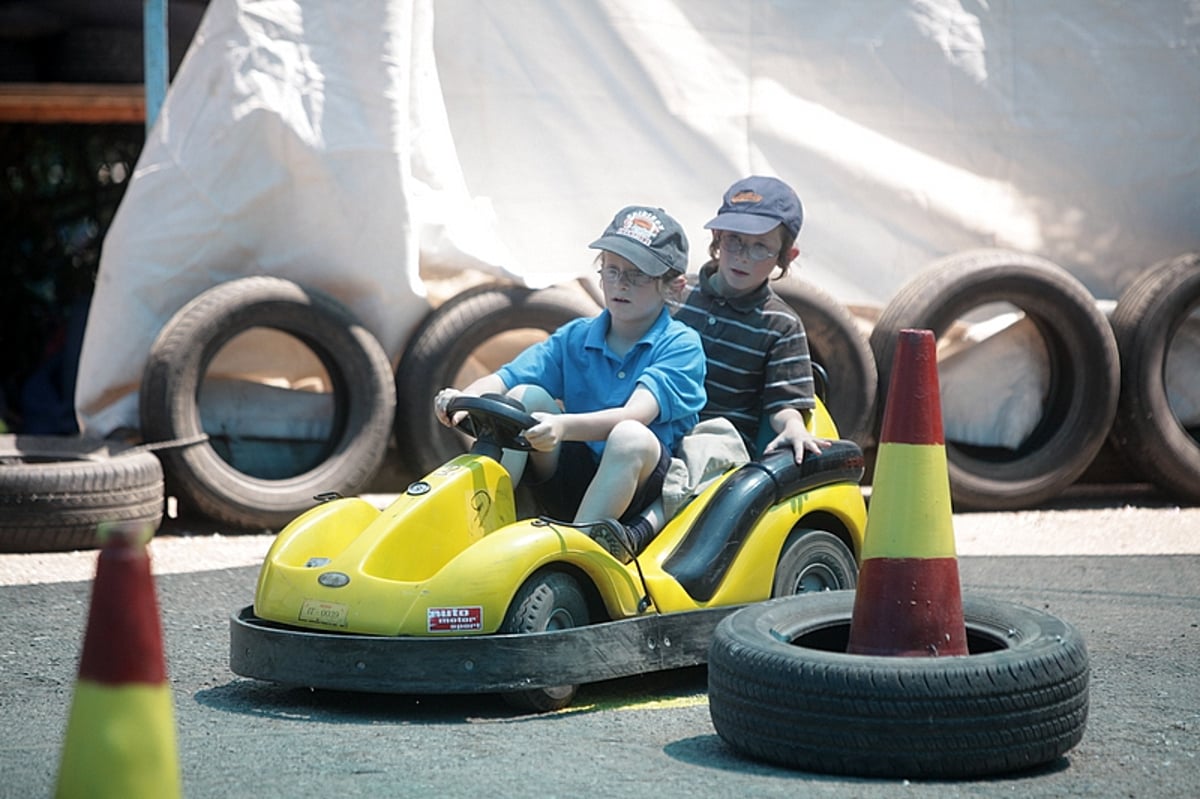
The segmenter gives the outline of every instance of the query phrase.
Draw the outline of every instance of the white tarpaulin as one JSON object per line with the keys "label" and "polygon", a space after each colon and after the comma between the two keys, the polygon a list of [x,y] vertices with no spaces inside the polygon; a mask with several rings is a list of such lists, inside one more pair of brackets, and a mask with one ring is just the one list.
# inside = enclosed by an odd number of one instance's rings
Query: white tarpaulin
{"label": "white tarpaulin", "polygon": [[1063,1],[864,0],[851,3],[786,0],[608,0],[604,2],[495,2],[440,0],[435,4],[438,68],[460,160],[472,193],[492,201],[506,241],[525,270],[553,274],[586,268],[586,254],[580,249],[613,209],[632,201],[660,203],[683,221],[695,244],[706,244],[702,225],[715,211],[725,185],[750,172],[780,175],[797,189],[808,212],[799,243],[804,274],[847,302],[885,303],[911,274],[937,256],[982,246],[1004,246],[1041,255],[1067,268],[1101,299],[1113,299],[1130,277],[1157,260],[1195,249],[1200,242],[1200,6],[1195,0]]}
{"label": "white tarpaulin", "polygon": [[940,255],[981,246],[1003,246],[1042,255],[1070,270],[1100,299],[1111,299],[1150,263],[1200,246],[1200,2],[1185,0],[966,3],[954,0],[874,0],[852,3],[702,0],[403,0],[213,0],[150,137],[105,246],[80,372],[77,405],[86,424],[101,433],[136,421],[135,389],[153,336],[176,309],[213,283],[256,272],[289,277],[325,289],[347,302],[395,358],[426,306],[418,269],[484,267],[541,285],[588,273],[592,253],[586,248],[617,208],[633,202],[659,204],[685,223],[698,267],[707,243],[703,227],[730,181],[749,173],[777,174],[797,188],[807,211],[799,243],[801,273],[846,303],[883,305],[906,279]]}
{"label": "white tarpaulin", "polygon": [[150,347],[163,324],[190,299],[220,282],[255,274],[279,275],[328,292],[348,305],[394,357],[429,307],[418,272],[418,253],[516,278],[501,265],[512,262],[486,218],[478,222],[458,166],[440,92],[432,48],[432,8],[428,1],[213,0],[172,86],[106,239],[81,359],[76,400],[86,428],[102,436],[119,427],[137,428],[136,392]]}

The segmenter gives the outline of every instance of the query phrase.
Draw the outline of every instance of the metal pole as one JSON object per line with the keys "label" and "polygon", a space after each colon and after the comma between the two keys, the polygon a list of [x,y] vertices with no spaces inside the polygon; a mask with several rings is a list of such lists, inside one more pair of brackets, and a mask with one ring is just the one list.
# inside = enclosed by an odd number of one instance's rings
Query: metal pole
{"label": "metal pole", "polygon": [[146,112],[145,124],[148,135],[157,117],[163,103],[167,88],[169,71],[167,25],[167,0],[144,0],[144,69]]}

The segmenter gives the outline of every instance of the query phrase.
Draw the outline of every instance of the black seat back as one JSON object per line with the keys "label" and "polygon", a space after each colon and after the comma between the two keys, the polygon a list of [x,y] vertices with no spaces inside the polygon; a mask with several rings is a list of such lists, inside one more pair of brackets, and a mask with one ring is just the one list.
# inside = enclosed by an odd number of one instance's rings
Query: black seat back
{"label": "black seat back", "polygon": [[711,599],[740,550],[769,508],[794,496],[834,483],[860,481],[864,472],[864,458],[860,447],[852,441],[838,440],[818,455],[809,453],[801,464],[796,464],[790,450],[774,453],[742,466],[719,486],[714,495],[698,515],[679,546],[666,560],[664,567],[696,602],[705,602]]}

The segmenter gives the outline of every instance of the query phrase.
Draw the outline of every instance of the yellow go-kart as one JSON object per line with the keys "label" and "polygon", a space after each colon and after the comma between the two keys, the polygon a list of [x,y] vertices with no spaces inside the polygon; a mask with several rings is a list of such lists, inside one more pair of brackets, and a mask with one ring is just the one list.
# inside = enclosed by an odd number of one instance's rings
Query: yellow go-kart
{"label": "yellow go-kart", "polygon": [[[498,459],[503,448],[529,449],[521,435],[535,420],[499,396],[455,398],[449,411],[465,411],[464,428],[477,438],[471,450],[424,476],[382,510],[362,498],[325,497],[282,530],[269,550],[258,579],[254,604],[237,612],[231,620],[231,668],[237,674],[276,683],[326,689],[405,694],[499,693],[521,709],[552,710],[569,705],[579,684],[705,663],[715,624],[739,607],[775,596],[854,587],[867,513],[859,484],[865,463],[859,446],[843,439],[797,466],[789,452],[774,454],[728,470],[678,511],[634,562],[623,564],[575,525],[546,518],[518,518],[514,486]],[[836,439],[833,421],[820,403],[812,423],[815,434]]]}

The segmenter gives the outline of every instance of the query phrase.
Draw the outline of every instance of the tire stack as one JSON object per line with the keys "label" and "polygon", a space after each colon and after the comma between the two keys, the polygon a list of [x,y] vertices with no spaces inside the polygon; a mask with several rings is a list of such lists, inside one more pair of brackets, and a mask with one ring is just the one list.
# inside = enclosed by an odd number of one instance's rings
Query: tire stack
{"label": "tire stack", "polygon": [[930,329],[941,340],[954,324],[974,310],[1000,303],[1015,307],[1033,326],[1044,347],[1050,378],[1042,404],[1042,416],[1017,447],[970,445],[952,441],[947,431],[947,454],[953,500],[957,509],[1009,510],[1032,506],[1056,496],[1083,473],[1102,446],[1115,414],[1119,381],[1117,348],[1110,326],[1089,292],[1073,276],[1049,261],[1022,253],[1002,250],[978,250],[961,253],[936,261],[909,281],[885,307],[872,332],[871,345],[880,368],[880,383],[885,403],[893,351],[900,331],[906,328]]}
{"label": "tire stack", "polygon": [[[1171,396],[1174,377],[1191,377],[1194,372],[1173,366],[1174,343],[1185,338],[1180,335],[1186,325],[1195,324],[1194,314],[1200,306],[1200,253],[1192,253],[1161,261],[1139,276],[1122,294],[1110,319],[1121,357],[1121,388],[1111,438],[1116,449],[1139,475],[1157,485],[1180,503],[1200,504],[1200,422],[1192,412],[1182,419]],[[1194,402],[1200,399],[1193,394],[1184,398]]]}
{"label": "tire stack", "polygon": [[[191,510],[241,529],[277,529],[315,504],[319,495],[361,493],[383,462],[395,409],[395,395],[391,363],[381,345],[342,304],[323,292],[275,277],[249,277],[222,283],[204,292],[180,309],[161,331],[151,349],[141,385],[139,401],[143,437],[158,451],[166,474],[168,492],[178,496]],[[199,402],[210,364],[226,344],[246,331],[263,328],[292,336],[316,356],[328,377],[331,411],[328,435],[315,459],[279,474],[242,464],[230,439],[237,435],[212,432],[203,424]]]}
{"label": "tire stack", "polygon": [[[535,290],[509,284],[486,284],[463,291],[435,308],[418,326],[395,370],[379,343],[342,304],[318,290],[273,277],[249,277],[218,285],[189,302],[164,326],[149,355],[139,398],[144,445],[11,435],[0,437],[0,551],[42,551],[92,547],[98,521],[132,520],[160,526],[165,496],[176,496],[189,509],[238,529],[277,529],[327,494],[355,494],[367,489],[394,441],[403,476],[419,477],[467,449],[466,439],[435,421],[431,396],[440,386],[463,386],[573,318],[598,312],[597,295],[584,283]],[[1179,502],[1200,503],[1200,398],[1179,383],[1179,354],[1200,308],[1200,254],[1190,253],[1157,263],[1128,285],[1107,319],[1087,289],[1061,267],[1030,254],[989,248],[959,253],[934,262],[905,284],[881,312],[868,337],[848,309],[815,285],[789,278],[773,287],[804,319],[814,360],[829,373],[827,403],[844,436],[860,443],[868,455],[891,375],[891,355],[900,329],[930,328],[940,339],[982,307],[1001,303],[1013,306],[1036,334],[1050,372],[1039,419],[1017,447],[946,440],[951,489],[956,510],[1014,510],[1043,504],[1080,479],[1107,445],[1135,477],[1154,484]],[[224,344],[254,327],[292,335],[317,357],[329,378],[332,410],[329,434],[316,457],[288,474],[262,474],[240,463],[220,436],[205,428],[198,405],[207,369]]]}
{"label": "tire stack", "polygon": [[103,522],[122,522],[148,525],[157,531],[162,521],[164,489],[162,465],[151,451],[117,442],[58,436],[0,435],[0,552],[45,552],[95,548],[98,525]]}
{"label": "tire stack", "polygon": [[[1060,266],[1031,254],[999,249],[965,251],[936,261],[909,280],[882,310],[868,337],[846,307],[815,285],[793,279],[777,282],[774,289],[804,318],[814,359],[829,372],[827,403],[844,436],[869,448],[884,405],[896,336],[904,328],[929,328],[940,338],[974,312],[996,304],[1012,306],[1036,334],[1050,374],[1037,419],[1019,445],[1004,447],[946,440],[952,497],[957,510],[1016,510],[1044,504],[1081,479],[1106,446],[1116,451],[1138,479],[1151,481],[1181,501],[1200,501],[1200,449],[1195,432],[1178,422],[1166,392],[1171,343],[1200,303],[1200,256],[1189,254],[1157,264],[1128,287],[1108,319],[1088,290]],[[198,376],[219,345],[251,325],[284,329],[312,348],[331,373],[339,406],[340,433],[322,462],[303,475],[267,481],[241,475],[203,444],[161,450],[169,484],[206,514],[242,527],[274,527],[310,505],[316,493],[361,491],[383,461],[389,432],[403,475],[417,478],[466,450],[467,439],[435,421],[431,396],[440,386],[464,386],[571,319],[597,313],[597,298],[583,283],[536,289],[492,282],[461,291],[431,311],[414,332],[393,374],[377,345],[346,310],[326,296],[274,278],[249,278],[214,288],[179,312],[155,343],[143,385],[143,432],[150,441],[177,441],[203,435],[192,401]]]}
{"label": "tire stack", "polygon": [[1195,419],[1180,420],[1171,397],[1172,378],[1191,371],[1172,363],[1173,343],[1187,341],[1181,334],[1200,305],[1200,254],[1189,254],[1166,260],[1143,272],[1122,294],[1108,318],[1085,287],[1062,268],[1036,256],[1005,250],[990,249],[963,252],[936,261],[909,281],[882,310],[869,339],[879,371],[878,409],[884,408],[895,339],[903,328],[928,328],[942,340],[962,318],[999,303],[1015,307],[1037,340],[1050,375],[1040,402],[1040,416],[1017,446],[1004,446],[954,441],[947,429],[947,455],[952,496],[956,510],[1014,510],[1042,505],[1076,482],[1111,449],[1131,479],[1154,484],[1179,502],[1200,502],[1200,430]]}

